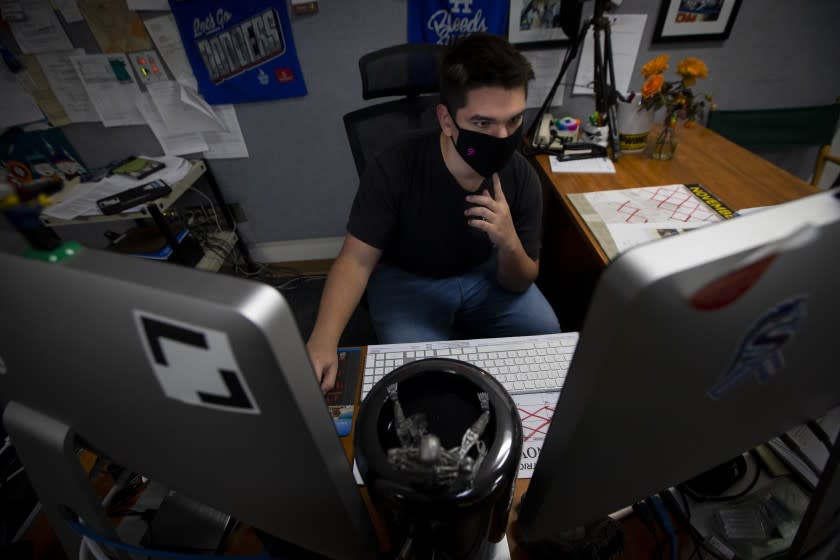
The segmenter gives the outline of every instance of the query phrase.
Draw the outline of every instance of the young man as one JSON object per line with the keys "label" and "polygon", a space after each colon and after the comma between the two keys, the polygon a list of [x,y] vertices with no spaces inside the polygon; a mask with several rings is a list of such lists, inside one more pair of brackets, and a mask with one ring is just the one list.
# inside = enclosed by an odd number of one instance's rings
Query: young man
{"label": "young man", "polygon": [[559,324],[550,306],[533,282],[538,275],[542,208],[540,184],[533,168],[516,149],[520,145],[528,79],[534,78],[530,63],[505,40],[489,34],[474,34],[453,45],[444,57],[441,72],[441,104],[436,107],[441,132],[414,136],[387,149],[366,169],[353,204],[344,244],[328,276],[314,329],[306,347],[324,392],[333,386],[337,368],[337,343],[366,286],[371,317],[381,343],[447,340],[455,324],[469,338],[531,335],[559,332]]}

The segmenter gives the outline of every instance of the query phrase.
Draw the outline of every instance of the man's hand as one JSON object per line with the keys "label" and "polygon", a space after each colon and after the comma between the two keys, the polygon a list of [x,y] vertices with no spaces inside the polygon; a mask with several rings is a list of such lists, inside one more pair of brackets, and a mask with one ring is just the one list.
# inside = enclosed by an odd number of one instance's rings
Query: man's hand
{"label": "man's hand", "polygon": [[495,197],[491,197],[485,189],[478,195],[467,195],[466,200],[471,203],[479,205],[467,209],[464,214],[469,217],[479,219],[472,219],[468,222],[470,226],[485,231],[488,235],[492,243],[502,251],[515,251],[521,244],[513,223],[509,207],[498,176],[495,172],[492,176]]}
{"label": "man's hand", "polygon": [[336,346],[320,345],[311,339],[307,344],[307,350],[312,363],[316,379],[319,383],[324,394],[333,388],[338,370],[338,355]]}
{"label": "man's hand", "polygon": [[486,232],[492,242],[498,249],[499,262],[498,273],[498,280],[501,286],[512,292],[524,292],[531,285],[538,275],[539,267],[538,261],[528,256],[515,229],[509,206],[502,189],[498,174],[492,174],[495,197],[490,197],[485,191],[478,195],[468,195],[466,201],[479,205],[465,210],[465,216],[476,218],[469,221],[469,225]]}

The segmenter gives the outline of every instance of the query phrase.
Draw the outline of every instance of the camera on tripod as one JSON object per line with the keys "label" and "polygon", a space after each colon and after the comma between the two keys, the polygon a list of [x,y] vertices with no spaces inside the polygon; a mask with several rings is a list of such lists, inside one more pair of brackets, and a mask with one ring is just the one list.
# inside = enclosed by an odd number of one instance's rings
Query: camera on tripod
{"label": "camera on tripod", "polygon": [[[571,46],[567,52],[557,77],[528,131],[527,135],[531,140],[531,147],[534,153],[549,153],[565,157],[568,144],[555,142],[555,138],[550,136],[550,127],[545,131],[546,115],[551,120],[548,108],[570,64],[578,54],[590,27],[593,29],[594,49],[593,88],[595,92],[595,112],[600,115],[604,115],[604,123],[607,127],[606,144],[613,161],[618,160],[621,154],[618,140],[617,119],[617,106],[618,96],[615,86],[615,76],[610,29],[610,21],[605,12],[620,5],[622,0],[594,0],[594,9],[593,16],[585,21],[576,35],[568,20],[564,22],[569,28],[563,28],[566,33],[573,38]],[[569,12],[576,12],[579,21],[583,3],[589,0],[576,0],[570,4]],[[606,150],[594,150],[580,157],[594,157],[605,155]]]}

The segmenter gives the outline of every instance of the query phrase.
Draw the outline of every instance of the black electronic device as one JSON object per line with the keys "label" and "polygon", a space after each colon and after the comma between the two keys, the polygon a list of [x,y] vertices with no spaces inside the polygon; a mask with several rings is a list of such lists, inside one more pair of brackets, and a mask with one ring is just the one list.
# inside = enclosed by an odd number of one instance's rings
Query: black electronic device
{"label": "black electronic device", "polygon": [[694,477],[684,484],[691,491],[694,496],[704,497],[705,496],[720,496],[745,476],[747,468],[747,463],[743,456],[739,456],[714,467]]}
{"label": "black electronic device", "polygon": [[563,144],[561,149],[555,154],[561,162],[562,161],[600,157],[606,157],[608,154],[606,148],[597,144],[585,142],[577,142]]}
{"label": "black electronic device", "polygon": [[149,201],[168,195],[173,190],[162,180],[155,180],[140,186],[97,200],[97,205],[102,213],[107,215],[119,213]]}
{"label": "black electronic device", "polygon": [[167,166],[162,162],[141,157],[131,156],[121,161],[109,169],[109,173],[116,175],[124,175],[136,180],[140,180]]}

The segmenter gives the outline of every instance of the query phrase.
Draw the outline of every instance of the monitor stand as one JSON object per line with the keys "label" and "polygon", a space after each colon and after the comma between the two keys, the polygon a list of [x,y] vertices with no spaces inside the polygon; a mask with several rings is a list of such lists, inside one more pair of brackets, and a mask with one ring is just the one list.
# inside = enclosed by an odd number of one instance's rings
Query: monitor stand
{"label": "monitor stand", "polygon": [[[73,430],[61,422],[13,401],[7,405],[3,415],[3,422],[53,529],[61,542],[69,558],[76,558],[79,554],[82,537],[69,526],[68,521],[82,521],[90,530],[108,538],[119,540],[77,456],[77,438]],[[117,550],[116,555],[121,560],[131,560],[127,553]]]}
{"label": "monitor stand", "polygon": [[840,530],[840,472],[840,433],[834,440],[832,449],[796,535],[788,553],[790,558],[840,558],[840,541],[836,538]]}

